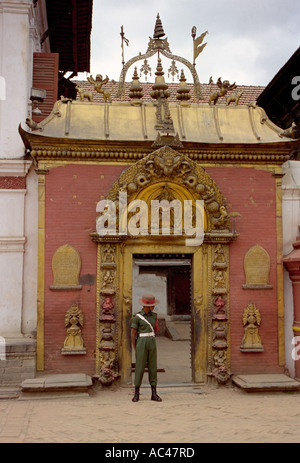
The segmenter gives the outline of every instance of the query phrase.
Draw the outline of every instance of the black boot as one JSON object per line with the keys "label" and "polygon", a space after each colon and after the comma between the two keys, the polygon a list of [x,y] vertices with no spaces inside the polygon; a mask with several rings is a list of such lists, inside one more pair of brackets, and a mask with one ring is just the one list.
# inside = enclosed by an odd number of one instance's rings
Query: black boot
{"label": "black boot", "polygon": [[133,402],[135,402],[139,401],[139,392],[140,388],[139,387],[135,387],[135,393],[133,398],[132,399]]}
{"label": "black boot", "polygon": [[151,400],[157,401],[159,402],[163,400],[157,395],[156,390],[156,386],[151,386],[152,393],[151,398]]}

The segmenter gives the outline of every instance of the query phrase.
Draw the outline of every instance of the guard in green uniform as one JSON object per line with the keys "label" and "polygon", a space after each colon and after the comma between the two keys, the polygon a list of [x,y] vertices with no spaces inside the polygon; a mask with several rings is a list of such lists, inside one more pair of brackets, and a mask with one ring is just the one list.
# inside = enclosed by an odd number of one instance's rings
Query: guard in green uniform
{"label": "guard in green uniform", "polygon": [[143,306],[142,310],[133,317],[131,327],[131,338],[133,347],[136,353],[135,378],[135,393],[132,401],[135,402],[139,401],[140,386],[142,381],[145,368],[148,364],[149,377],[149,381],[152,391],[151,400],[157,401],[161,401],[161,398],[156,394],[157,376],[157,355],[155,334],[158,329],[157,318],[157,314],[153,312],[155,306],[158,302],[153,295],[144,295],[138,302]]}

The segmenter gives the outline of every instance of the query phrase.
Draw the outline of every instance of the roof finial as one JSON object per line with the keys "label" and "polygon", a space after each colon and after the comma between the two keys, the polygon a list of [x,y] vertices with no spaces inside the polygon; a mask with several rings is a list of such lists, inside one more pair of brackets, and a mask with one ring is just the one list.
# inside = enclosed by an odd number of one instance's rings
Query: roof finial
{"label": "roof finial", "polygon": [[165,36],[164,30],[162,24],[159,14],[159,12],[157,15],[155,27],[153,38],[156,39],[158,39],[164,36]]}

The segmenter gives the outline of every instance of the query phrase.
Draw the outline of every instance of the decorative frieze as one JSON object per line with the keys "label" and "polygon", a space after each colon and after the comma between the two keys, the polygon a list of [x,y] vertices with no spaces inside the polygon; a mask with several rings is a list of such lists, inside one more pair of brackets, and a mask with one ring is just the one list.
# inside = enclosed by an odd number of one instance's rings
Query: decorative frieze
{"label": "decorative frieze", "polygon": [[228,352],[229,344],[228,336],[229,332],[228,313],[229,309],[228,304],[228,246],[218,243],[212,247],[212,256],[211,301],[211,340],[209,343],[209,350],[211,350],[211,355],[209,355],[209,367],[210,371],[208,375],[214,378],[218,384],[226,384],[230,377],[229,358]]}
{"label": "decorative frieze", "polygon": [[13,177],[9,176],[3,177],[0,176],[0,189],[14,189],[25,190],[26,188],[26,181],[25,177]]}
{"label": "decorative frieze", "polygon": [[99,316],[97,323],[98,340],[97,361],[96,369],[97,369],[99,381],[103,386],[109,386],[119,377],[118,368],[117,335],[117,317],[116,319],[117,309],[116,303],[117,295],[117,246],[112,238],[111,242],[104,241],[98,244],[99,248],[98,256],[99,260],[98,265],[98,276],[99,280],[98,284],[99,290],[98,298]]}

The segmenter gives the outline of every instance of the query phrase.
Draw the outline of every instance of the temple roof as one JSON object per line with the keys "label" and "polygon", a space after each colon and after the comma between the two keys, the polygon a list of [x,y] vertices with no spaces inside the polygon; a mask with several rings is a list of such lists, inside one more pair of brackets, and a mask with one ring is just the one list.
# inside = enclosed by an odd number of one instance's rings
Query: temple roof
{"label": "temple roof", "polygon": [[[207,43],[202,43],[208,31],[203,32],[198,38],[196,26],[192,28],[194,59],[192,64],[184,58],[172,54],[158,14],[157,16],[153,38],[149,37],[148,48],[144,54],[140,53],[125,63],[124,56],[124,32],[121,26],[122,50],[122,70],[118,82],[110,81],[108,76],[100,75],[87,77],[87,82],[77,82],[77,101],[62,97],[55,103],[52,113],[44,120],[37,124],[29,119],[26,124],[33,130],[33,134],[22,134],[32,144],[49,144],[58,142],[80,144],[101,144],[106,146],[116,144],[125,148],[129,145],[144,146],[167,144],[172,138],[177,147],[192,146],[197,149],[206,145],[229,146],[245,145],[254,146],[271,145],[272,149],[292,150],[294,132],[288,130],[284,131],[269,120],[264,110],[256,105],[256,99],[264,88],[240,86],[220,78],[214,83],[212,77],[207,85],[200,84],[194,61],[205,47]],[[154,83],[141,84],[136,63],[144,62],[139,72],[147,77],[150,69],[148,59],[157,54],[157,62]],[[162,56],[172,62],[167,74],[179,79],[178,84],[165,82]],[[191,73],[193,84],[187,84],[183,68],[180,72],[175,63],[183,64]],[[130,68],[134,70],[131,83],[127,83],[126,77]]]}
{"label": "temple roof", "polygon": [[[109,103],[91,101],[72,101],[67,102],[57,101],[51,114],[37,126],[33,133],[41,138],[69,139],[119,142],[124,141],[140,142],[145,141],[155,141],[160,131],[156,129],[157,121],[155,101],[138,104],[133,104],[129,101],[113,101]],[[255,105],[211,105],[207,103],[182,103],[169,102],[169,109],[174,128],[174,134],[177,134],[181,142],[185,142],[201,144],[207,143],[214,144],[257,144],[282,143],[293,140],[284,135],[282,130],[269,120],[263,109]]]}

